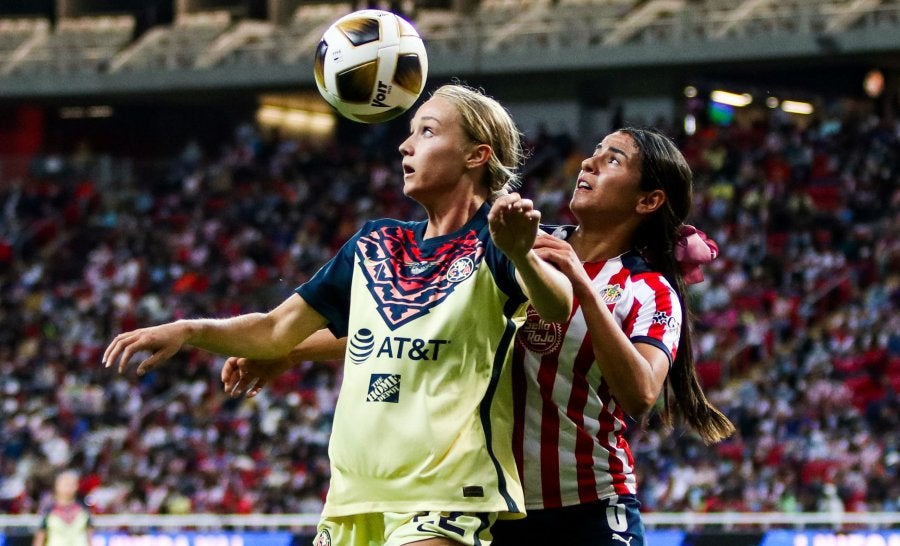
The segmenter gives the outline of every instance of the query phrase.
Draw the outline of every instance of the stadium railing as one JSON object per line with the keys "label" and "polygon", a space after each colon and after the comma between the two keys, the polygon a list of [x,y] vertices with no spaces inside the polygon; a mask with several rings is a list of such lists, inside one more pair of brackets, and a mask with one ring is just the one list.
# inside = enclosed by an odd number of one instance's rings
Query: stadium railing
{"label": "stadium railing", "polygon": [[[834,530],[855,529],[900,529],[900,513],[896,512],[795,513],[773,512],[658,513],[651,512],[642,515],[647,528],[676,528],[686,530],[705,528],[727,531],[735,529],[750,530],[766,530],[774,528],[798,529],[825,528]],[[270,530],[283,529],[298,530],[315,528],[319,518],[318,514],[301,513],[297,514],[197,514],[175,515],[140,514],[107,514],[94,516],[93,523],[97,529],[120,529],[141,530],[150,528],[158,530],[209,529],[265,529]],[[40,522],[41,516],[32,514],[20,515],[0,515],[0,532],[16,529],[34,529]]]}

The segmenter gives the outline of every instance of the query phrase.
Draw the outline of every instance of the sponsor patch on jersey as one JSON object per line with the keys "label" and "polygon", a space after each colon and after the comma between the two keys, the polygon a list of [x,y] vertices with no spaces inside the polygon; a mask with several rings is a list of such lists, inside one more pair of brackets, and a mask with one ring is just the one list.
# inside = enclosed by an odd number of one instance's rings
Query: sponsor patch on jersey
{"label": "sponsor patch on jersey", "polygon": [[400,386],[401,375],[397,374],[371,374],[366,401],[370,402],[388,402],[395,403],[399,402]]}
{"label": "sponsor patch on jersey", "polygon": [[332,546],[332,540],[331,542],[330,532],[326,529],[322,529],[318,534],[315,541],[314,546]]}
{"label": "sponsor patch on jersey", "polygon": [[405,266],[409,273],[413,275],[417,275],[421,274],[430,268],[434,266],[433,262],[423,261],[421,262],[413,262],[405,264]]}
{"label": "sponsor patch on jersey", "polygon": [[[479,266],[484,255],[484,246],[474,230],[443,243],[426,259],[422,256],[413,231],[402,227],[389,226],[360,237],[357,243],[359,262],[369,291],[376,304],[378,311],[389,328],[395,329],[426,314],[449,296],[460,282],[472,276]],[[427,263],[428,267],[419,267]]]}
{"label": "sponsor patch on jersey", "polygon": [[619,285],[611,284],[600,290],[599,294],[603,302],[609,305],[611,305],[619,302],[623,295],[623,290]]}
{"label": "sponsor patch on jersey", "polygon": [[517,333],[517,342],[530,351],[539,354],[549,354],[559,349],[563,338],[561,325],[557,323],[552,323],[543,321],[535,309],[529,304],[526,313],[526,321]]}
{"label": "sponsor patch on jersey", "polygon": [[658,324],[664,326],[667,331],[672,331],[677,330],[680,326],[679,321],[673,316],[663,311],[656,311],[653,316],[652,323]]}
{"label": "sponsor patch on jersey", "polygon": [[349,340],[347,354],[351,362],[355,364],[361,364],[367,360],[374,350],[375,344],[374,336],[369,329],[361,328]]}

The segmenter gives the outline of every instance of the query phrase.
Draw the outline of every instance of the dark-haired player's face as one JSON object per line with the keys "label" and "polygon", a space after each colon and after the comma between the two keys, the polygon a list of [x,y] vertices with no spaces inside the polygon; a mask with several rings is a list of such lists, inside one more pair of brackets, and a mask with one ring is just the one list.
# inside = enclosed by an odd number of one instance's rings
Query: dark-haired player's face
{"label": "dark-haired player's face", "polygon": [[617,132],[609,135],[597,146],[592,156],[582,161],[581,168],[570,204],[572,211],[582,222],[599,214],[607,221],[617,221],[634,213],[636,202],[640,195],[641,163],[640,151],[631,136],[625,133]]}

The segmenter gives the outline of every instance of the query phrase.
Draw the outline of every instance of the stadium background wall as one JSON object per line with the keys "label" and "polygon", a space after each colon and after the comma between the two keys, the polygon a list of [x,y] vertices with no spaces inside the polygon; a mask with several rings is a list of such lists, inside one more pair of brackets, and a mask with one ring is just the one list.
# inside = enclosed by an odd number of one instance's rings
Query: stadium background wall
{"label": "stadium background wall", "polygon": [[[838,12],[840,2],[801,3],[781,10],[761,9],[739,13],[741,2],[722,2],[734,9],[717,22],[696,3],[683,3],[682,9],[628,19],[634,29],[624,35],[599,13],[589,17],[584,37],[567,27],[584,14],[556,6],[540,24],[528,22],[540,16],[525,3],[521,17],[491,26],[491,16],[505,15],[490,2],[402,1],[389,5],[418,24],[428,46],[430,65],[429,89],[453,77],[481,87],[506,103],[528,135],[543,127],[554,133],[564,129],[578,135],[580,145],[590,148],[615,119],[643,125],[684,114],[684,88],[692,84],[702,96],[717,87],[756,95],[758,105],[768,95],[812,101],[819,105],[849,97],[866,99],[861,80],[874,67],[884,72],[885,88],[877,108],[896,110],[900,62],[900,7],[891,2],[865,3],[868,11]],[[121,154],[171,152],[164,147],[187,129],[215,136],[252,115],[266,93],[293,93],[316,99],[312,77],[312,54],[322,6],[331,6],[335,13],[362,6],[332,2],[315,3],[292,0],[193,0],[142,2],[135,0],[18,0],[0,4],[0,19],[48,22],[50,36],[87,20],[108,18],[107,25],[122,25],[121,44],[104,52],[95,46],[87,56],[59,60],[57,46],[21,48],[0,59],[0,154],[22,155],[41,140],[62,149],[88,137],[95,148]],[[207,28],[232,36],[231,46],[211,41],[218,55],[187,54],[182,41],[153,49],[146,44],[162,29]],[[113,107],[112,118],[60,118],[60,108],[88,108],[95,104]],[[297,49],[290,54],[257,45],[263,37],[297,36]],[[249,28],[260,35],[241,42]],[[351,124],[339,137],[354,132]],[[560,29],[546,24],[558,20]]]}

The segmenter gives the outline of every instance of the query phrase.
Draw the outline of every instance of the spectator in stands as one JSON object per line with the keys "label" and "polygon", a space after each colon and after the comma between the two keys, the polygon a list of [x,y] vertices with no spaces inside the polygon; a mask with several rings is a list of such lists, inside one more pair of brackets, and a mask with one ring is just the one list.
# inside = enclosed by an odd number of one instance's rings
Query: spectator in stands
{"label": "spectator in stands", "polygon": [[182,320],[119,334],[107,348],[102,361],[123,371],[137,352],[152,353],[137,368],[141,376],[186,346],[254,358],[281,358],[311,334],[326,325],[338,336],[354,335],[356,360],[346,364],[329,447],[333,475],[318,531],[320,543],[351,544],[378,542],[443,545],[480,543],[500,513],[521,514],[522,495],[508,439],[511,387],[507,363],[516,326],[524,319],[524,302],[529,301],[547,320],[563,320],[572,306],[570,281],[532,251],[540,214],[516,194],[502,195],[519,161],[519,133],[507,112],[497,102],[472,89],[453,84],[439,88],[414,116],[409,137],[400,145],[404,172],[404,192],[424,207],[428,220],[414,223],[386,219],[367,223],[318,274],[272,311],[221,319]]}

